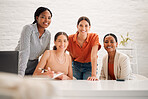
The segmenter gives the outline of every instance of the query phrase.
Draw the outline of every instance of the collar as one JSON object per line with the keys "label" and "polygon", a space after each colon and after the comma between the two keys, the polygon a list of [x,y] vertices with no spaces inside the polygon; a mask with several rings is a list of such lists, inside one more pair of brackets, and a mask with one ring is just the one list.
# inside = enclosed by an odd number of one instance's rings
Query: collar
{"label": "collar", "polygon": [[[34,25],[33,23],[34,30],[37,35],[39,35],[38,28],[37,27],[37,23],[35,23]],[[45,29],[43,34],[42,36],[43,38],[46,33],[47,35],[47,30]]]}
{"label": "collar", "polygon": [[[79,33],[80,32],[76,32],[74,35],[73,40],[75,43],[77,41],[77,37]],[[87,37],[85,41],[88,42],[89,40],[89,35],[90,37],[89,33],[87,33]]]}
{"label": "collar", "polygon": [[37,26],[37,23],[33,24],[33,25],[35,33],[39,34]]}

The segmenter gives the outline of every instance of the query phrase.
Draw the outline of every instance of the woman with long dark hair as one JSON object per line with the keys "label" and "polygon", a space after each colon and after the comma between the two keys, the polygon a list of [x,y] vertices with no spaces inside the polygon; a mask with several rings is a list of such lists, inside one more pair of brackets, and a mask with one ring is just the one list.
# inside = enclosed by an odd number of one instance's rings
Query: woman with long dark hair
{"label": "woman with long dark hair", "polygon": [[91,27],[90,21],[87,17],[83,16],[78,19],[77,26],[78,31],[76,33],[69,36],[69,45],[67,49],[72,57],[73,61],[72,65],[73,67],[73,74],[76,79],[81,80],[89,80],[93,81],[98,80],[97,75],[97,53],[101,46],[99,42],[99,36],[95,33],[89,33],[89,31]]}

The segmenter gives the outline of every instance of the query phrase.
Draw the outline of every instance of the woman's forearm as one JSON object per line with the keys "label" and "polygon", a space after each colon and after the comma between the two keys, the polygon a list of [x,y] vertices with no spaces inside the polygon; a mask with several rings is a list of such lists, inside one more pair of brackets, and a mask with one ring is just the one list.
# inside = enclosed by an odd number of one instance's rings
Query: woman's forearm
{"label": "woman's forearm", "polygon": [[96,45],[92,47],[91,56],[91,60],[92,72],[91,76],[96,76],[97,64],[97,55],[98,49],[98,45]]}
{"label": "woman's forearm", "polygon": [[97,56],[93,56],[91,59],[92,71],[91,77],[92,76],[96,76],[97,68]]}

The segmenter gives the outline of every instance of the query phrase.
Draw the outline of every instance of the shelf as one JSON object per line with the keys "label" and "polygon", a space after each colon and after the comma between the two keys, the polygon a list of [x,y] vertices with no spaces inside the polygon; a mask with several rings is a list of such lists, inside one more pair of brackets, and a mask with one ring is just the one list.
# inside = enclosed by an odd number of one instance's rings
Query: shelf
{"label": "shelf", "polygon": [[134,48],[117,48],[117,50],[134,50]]}

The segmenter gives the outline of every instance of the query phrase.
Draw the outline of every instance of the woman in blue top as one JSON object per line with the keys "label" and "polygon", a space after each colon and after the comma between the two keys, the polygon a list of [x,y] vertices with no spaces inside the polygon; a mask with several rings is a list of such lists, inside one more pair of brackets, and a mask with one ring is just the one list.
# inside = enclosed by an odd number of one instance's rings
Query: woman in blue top
{"label": "woman in blue top", "polygon": [[23,76],[26,75],[32,75],[38,63],[38,60],[39,56],[43,54],[45,50],[49,49],[50,47],[50,43],[51,35],[49,31],[44,28],[46,28],[50,25],[51,21],[52,13],[48,8],[44,7],[39,7],[34,14],[34,22],[32,24],[24,26],[22,31],[20,39],[17,46],[15,50],[18,50],[19,52],[19,63],[18,74]]}

